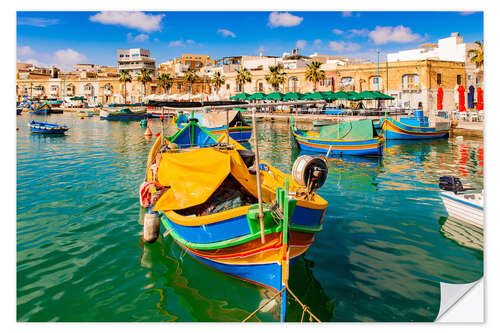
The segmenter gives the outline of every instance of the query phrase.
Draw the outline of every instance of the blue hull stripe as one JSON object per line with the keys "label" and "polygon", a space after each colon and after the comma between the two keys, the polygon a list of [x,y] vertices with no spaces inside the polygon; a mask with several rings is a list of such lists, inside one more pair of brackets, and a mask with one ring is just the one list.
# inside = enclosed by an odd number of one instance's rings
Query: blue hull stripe
{"label": "blue hull stripe", "polygon": [[168,221],[178,236],[185,240],[193,243],[206,244],[222,241],[245,235],[250,234],[250,230],[247,219],[246,214],[219,222],[198,226],[185,226],[177,224],[173,222],[165,216]]}

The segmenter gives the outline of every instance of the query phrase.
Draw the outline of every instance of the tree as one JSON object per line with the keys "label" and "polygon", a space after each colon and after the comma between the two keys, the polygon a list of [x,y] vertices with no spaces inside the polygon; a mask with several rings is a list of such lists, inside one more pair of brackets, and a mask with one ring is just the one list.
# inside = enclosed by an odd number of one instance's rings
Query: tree
{"label": "tree", "polygon": [[164,89],[164,93],[170,92],[170,88],[172,87],[174,79],[169,75],[171,74],[161,73],[158,78],[159,82],[159,85]]}
{"label": "tree", "polygon": [[316,91],[317,82],[321,80],[325,79],[325,74],[324,70],[320,70],[320,67],[322,63],[317,61],[312,61],[311,64],[307,64],[307,69],[305,73],[305,76],[306,80],[314,83],[314,91]]}
{"label": "tree", "polygon": [[477,48],[476,49],[472,49],[468,51],[468,55],[470,56],[472,55],[471,59],[469,60],[476,65],[476,68],[482,68],[483,66],[484,60],[483,43],[479,41],[474,41],[477,46]]}
{"label": "tree", "polygon": [[225,83],[225,79],[218,70],[217,72],[215,72],[211,79],[210,84],[215,87],[217,88],[217,93],[219,93],[220,87]]}
{"label": "tree", "polygon": [[286,72],[282,71],[283,68],[281,64],[274,66],[269,66],[269,74],[265,76],[265,80],[270,84],[271,84],[274,90],[274,92],[279,92],[279,88],[281,83],[282,85],[285,81]]}
{"label": "tree", "polygon": [[144,89],[143,90],[143,96],[147,95],[146,94],[146,84],[150,82],[152,82],[151,73],[153,72],[149,69],[141,69],[137,78],[137,81],[141,83]]}
{"label": "tree", "polygon": [[193,84],[198,78],[197,74],[195,69],[190,68],[185,74],[184,78],[184,82],[185,80],[187,84],[189,89],[188,88],[190,96],[192,92],[192,86]]}
{"label": "tree", "polygon": [[236,70],[237,74],[236,79],[236,83],[239,84],[242,89],[241,90],[243,93],[244,91],[244,84],[248,82],[248,83],[252,81],[251,76],[251,74],[248,69],[244,68],[240,69],[242,70]]}
{"label": "tree", "polygon": [[127,95],[127,92],[126,87],[127,83],[132,82],[132,78],[128,70],[122,70],[120,73],[120,75],[119,82],[124,83],[124,92],[125,92],[124,96],[125,104],[127,103],[126,99]]}

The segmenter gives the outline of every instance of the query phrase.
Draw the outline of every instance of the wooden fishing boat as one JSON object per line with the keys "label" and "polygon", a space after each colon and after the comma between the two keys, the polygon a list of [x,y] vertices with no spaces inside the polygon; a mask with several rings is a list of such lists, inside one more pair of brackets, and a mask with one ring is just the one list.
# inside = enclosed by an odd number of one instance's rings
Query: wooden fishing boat
{"label": "wooden fishing boat", "polygon": [[[229,134],[231,138],[239,142],[242,142],[250,140],[252,133],[252,127],[248,125],[242,116],[240,111],[223,112],[217,112],[217,111],[200,114],[194,114],[195,117],[204,129],[215,135],[226,133],[226,123],[229,123]],[[171,119],[176,125],[179,130],[185,127],[188,119],[185,114],[181,114]],[[226,120],[226,112],[228,117]]]}
{"label": "wooden fishing boat", "polygon": [[100,112],[100,119],[113,121],[118,120],[118,121],[125,120],[140,120],[145,118],[149,116],[146,110],[133,111],[129,108],[125,108],[118,111],[115,111],[103,109]]}
{"label": "wooden fishing boat", "polygon": [[98,112],[92,109],[84,109],[86,110],[81,110],[76,113],[76,116],[79,117],[91,117],[95,115],[100,114]]}
{"label": "wooden fishing boat", "polygon": [[51,113],[51,109],[49,105],[45,104],[42,104],[42,105],[35,107],[29,110],[30,115],[31,114],[35,114],[39,115],[41,114],[46,115]]}
{"label": "wooden fishing boat", "polygon": [[69,127],[63,125],[55,124],[40,122],[36,122],[32,120],[28,125],[33,133],[54,134],[64,134],[68,129],[69,131]]}
{"label": "wooden fishing boat", "polygon": [[386,118],[382,118],[382,131],[386,140],[399,139],[434,139],[448,136],[451,125],[451,122],[437,122],[430,126],[428,117],[423,117],[423,112],[416,110],[413,117],[405,117],[397,119],[390,117]]}
{"label": "wooden fishing boat", "polygon": [[345,155],[382,155],[382,138],[377,135],[373,127],[371,120],[363,120],[351,122],[344,122],[332,125],[322,126],[320,132],[306,131],[297,129],[292,118],[291,125],[291,131],[300,149],[324,154]]}
{"label": "wooden fishing boat", "polygon": [[[151,150],[148,157],[145,183],[141,187],[141,204],[159,215],[163,226],[178,245],[197,260],[217,270],[238,278],[282,293],[285,300],[289,270],[297,258],[306,251],[314,241],[315,234],[322,230],[322,222],[328,202],[314,192],[326,181],[327,169],[324,157],[301,156],[294,166],[293,178],[264,161],[255,162],[255,154],[224,134],[215,136],[192,119],[172,137],[158,137]],[[286,310],[286,301],[281,301],[281,311],[283,321]]]}

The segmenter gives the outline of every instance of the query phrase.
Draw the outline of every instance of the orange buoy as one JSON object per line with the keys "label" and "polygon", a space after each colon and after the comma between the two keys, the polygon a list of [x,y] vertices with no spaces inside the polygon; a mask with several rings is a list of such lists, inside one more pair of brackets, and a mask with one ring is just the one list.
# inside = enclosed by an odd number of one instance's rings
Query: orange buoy
{"label": "orange buoy", "polygon": [[144,131],[144,136],[148,138],[151,138],[153,133],[152,132],[150,128],[149,127],[149,123],[148,125],[145,132]]}

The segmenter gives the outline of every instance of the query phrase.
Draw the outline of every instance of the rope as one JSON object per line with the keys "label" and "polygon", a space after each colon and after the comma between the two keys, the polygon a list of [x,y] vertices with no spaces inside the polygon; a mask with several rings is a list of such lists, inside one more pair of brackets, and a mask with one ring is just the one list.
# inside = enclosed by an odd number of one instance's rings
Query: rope
{"label": "rope", "polygon": [[274,295],[267,301],[258,308],[246,318],[241,322],[245,322],[255,315],[255,314],[263,308],[268,304],[275,298],[279,295],[281,295],[286,288],[287,290],[287,287],[284,287],[283,289],[278,292]]}

